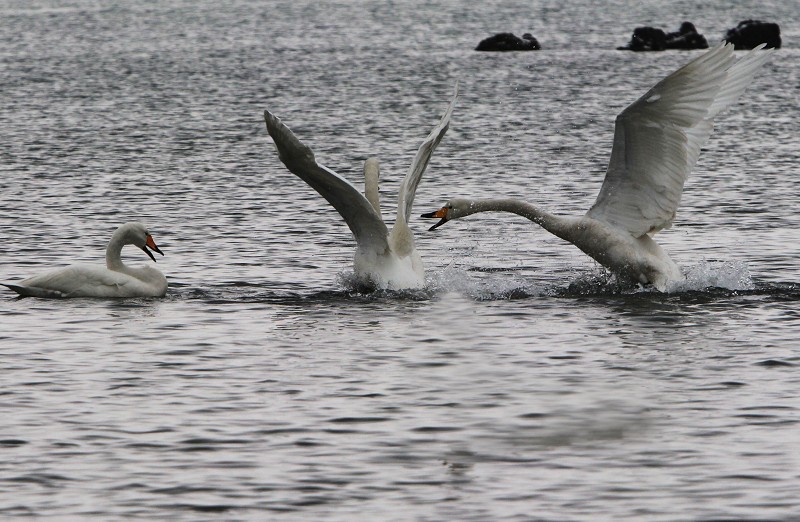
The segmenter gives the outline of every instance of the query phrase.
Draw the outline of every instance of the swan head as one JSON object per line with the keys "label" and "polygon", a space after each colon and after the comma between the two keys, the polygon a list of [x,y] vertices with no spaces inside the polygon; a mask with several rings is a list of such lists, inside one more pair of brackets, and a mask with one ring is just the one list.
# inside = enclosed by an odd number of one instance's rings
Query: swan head
{"label": "swan head", "polygon": [[477,211],[474,207],[474,202],[467,199],[455,198],[450,200],[442,207],[438,210],[430,213],[422,214],[421,217],[426,218],[437,218],[441,220],[428,229],[433,230],[443,225],[448,221],[455,219],[461,218],[474,213]]}
{"label": "swan head", "polygon": [[120,240],[125,244],[132,244],[138,247],[142,250],[155,262],[156,260],[152,252],[155,251],[163,256],[163,253],[156,244],[152,236],[145,225],[140,222],[128,222],[118,229],[117,234]]}

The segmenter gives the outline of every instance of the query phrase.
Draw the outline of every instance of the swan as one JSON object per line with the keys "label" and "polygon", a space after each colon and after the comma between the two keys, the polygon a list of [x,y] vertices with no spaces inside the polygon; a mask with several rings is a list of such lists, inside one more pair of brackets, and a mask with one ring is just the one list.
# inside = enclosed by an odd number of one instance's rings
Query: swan
{"label": "swan", "polygon": [[650,284],[664,293],[672,283],[685,280],[680,268],[651,237],[659,231],[671,226],[679,204],[684,184],[713,128],[714,118],[738,99],[759,69],[767,60],[771,51],[759,46],[738,61],[733,58],[734,45],[722,42],[715,47],[668,76],[617,116],[611,156],[606,175],[596,201],[584,216],[570,217],[555,215],[527,202],[511,199],[450,199],[441,209],[421,216],[441,219],[429,229],[434,230],[448,221],[480,212],[494,211],[515,213],[532,221],[558,237],[570,242],[614,273],[642,284]]}
{"label": "swan", "polygon": [[364,163],[365,191],[363,196],[350,182],[316,161],[313,151],[299,140],[281,120],[268,111],[263,111],[267,129],[277,149],[280,159],[287,168],[313,188],[338,211],[352,232],[357,244],[354,260],[354,274],[359,283],[367,287],[385,290],[419,289],[425,285],[423,263],[415,247],[412,231],[408,225],[416,189],[435,149],[446,133],[458,94],[457,82],[448,107],[438,124],[421,144],[399,190],[396,221],[390,232],[381,217],[378,185],[379,175],[379,164],[376,158],[368,158]]}
{"label": "swan", "polygon": [[73,265],[28,278],[16,284],[2,284],[24,297],[64,298],[73,297],[160,297],[165,295],[167,287],[166,278],[159,270],[145,266],[138,268],[127,267],[121,260],[121,251],[124,246],[132,244],[143,250],[155,263],[155,258],[149,248],[163,256],[145,225],[139,222],[128,222],[118,228],[111,237],[106,250],[106,268],[93,266]]}

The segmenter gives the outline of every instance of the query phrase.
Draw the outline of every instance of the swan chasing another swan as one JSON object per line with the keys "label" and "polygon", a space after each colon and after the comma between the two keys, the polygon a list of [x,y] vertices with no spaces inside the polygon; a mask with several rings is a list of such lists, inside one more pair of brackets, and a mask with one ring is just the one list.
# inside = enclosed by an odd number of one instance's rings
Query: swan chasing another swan
{"label": "swan chasing another swan", "polygon": [[165,295],[167,288],[167,280],[161,272],[151,267],[144,266],[139,268],[128,267],[121,260],[121,251],[123,246],[131,244],[141,248],[155,263],[155,258],[148,248],[163,255],[145,226],[138,222],[130,222],[121,226],[114,232],[106,250],[106,268],[90,266],[74,265],[26,279],[17,284],[2,284],[24,297],[64,298],[71,297],[160,297]]}
{"label": "swan chasing another swan", "polygon": [[759,46],[738,61],[734,61],[734,46],[723,42],[664,79],[617,116],[611,157],[605,178],[595,203],[583,217],[567,217],[554,215],[531,204],[513,199],[452,199],[437,211],[421,215],[426,218],[440,218],[432,230],[451,220],[486,211],[510,212],[529,219],[555,235],[571,243],[616,274],[643,284],[651,284],[661,291],[667,291],[671,282],[683,281],[684,277],[678,266],[652,238],[655,233],[671,226],[679,204],[684,184],[713,128],[714,118],[738,99],[772,51]]}
{"label": "swan chasing another swan", "polygon": [[458,93],[457,83],[452,99],[440,122],[430,133],[420,146],[399,190],[396,220],[390,233],[381,216],[378,185],[379,169],[377,158],[368,158],[364,165],[365,185],[364,196],[348,181],[316,161],[313,151],[299,140],[286,125],[268,111],[263,112],[267,129],[278,151],[279,158],[287,168],[313,188],[338,211],[354,235],[357,245],[354,262],[354,273],[360,283],[373,288],[393,290],[422,288],[425,283],[423,264],[415,246],[412,232],[408,225],[415,193],[433,152],[447,131]]}

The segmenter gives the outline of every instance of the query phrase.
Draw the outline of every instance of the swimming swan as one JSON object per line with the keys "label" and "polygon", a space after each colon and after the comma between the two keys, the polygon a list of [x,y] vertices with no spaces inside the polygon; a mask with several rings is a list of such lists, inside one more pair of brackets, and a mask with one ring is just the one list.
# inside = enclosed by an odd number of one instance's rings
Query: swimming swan
{"label": "swimming swan", "polygon": [[167,287],[167,280],[161,272],[151,267],[130,268],[121,261],[121,251],[123,246],[131,244],[141,248],[155,263],[155,259],[148,247],[163,256],[144,224],[137,222],[129,222],[119,227],[112,236],[106,250],[106,268],[90,266],[74,265],[26,279],[17,284],[2,284],[24,297],[64,298],[69,297],[160,297],[165,295]]}
{"label": "swimming swan", "polygon": [[491,211],[510,212],[527,218],[559,237],[570,242],[611,271],[643,284],[651,284],[662,292],[668,290],[670,282],[685,279],[680,269],[651,236],[663,229],[671,226],[679,204],[684,184],[713,128],[714,118],[737,100],[752,80],[760,66],[766,62],[771,50],[761,51],[763,44],[734,63],[733,45],[723,42],[664,79],[617,116],[612,152],[605,179],[595,203],[583,217],[567,217],[554,215],[526,202],[510,199],[488,199],[484,200],[452,199],[439,210],[421,216],[441,219],[430,231],[450,220],[481,212]]}
{"label": "swimming swan", "polygon": [[408,225],[416,190],[433,152],[447,131],[450,119],[458,94],[458,84],[449,105],[440,122],[430,133],[420,146],[399,190],[396,221],[390,233],[381,216],[378,187],[379,169],[378,160],[374,158],[367,159],[364,166],[365,184],[365,195],[361,194],[350,182],[316,161],[313,151],[301,142],[282,121],[268,111],[263,112],[267,129],[277,148],[280,159],[288,169],[312,187],[340,213],[354,235],[357,245],[354,261],[354,273],[360,283],[370,287],[393,290],[421,288],[425,285],[424,271],[421,259],[415,248],[412,232]]}

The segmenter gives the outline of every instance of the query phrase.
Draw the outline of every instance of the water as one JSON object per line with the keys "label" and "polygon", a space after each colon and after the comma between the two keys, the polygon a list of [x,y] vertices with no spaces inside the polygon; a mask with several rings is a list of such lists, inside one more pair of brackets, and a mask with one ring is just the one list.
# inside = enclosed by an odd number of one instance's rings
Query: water
{"label": "water", "polygon": [[[0,5],[0,226],[4,240],[0,279],[8,282],[73,262],[97,263],[115,226],[134,218],[146,221],[165,254],[157,265],[171,280],[166,299],[51,301],[5,297],[0,302],[0,516],[5,519],[227,519],[437,520],[794,518],[800,513],[798,337],[800,333],[796,145],[798,7],[788,1],[732,8],[725,2],[605,2],[506,2],[497,5],[450,2],[227,2],[163,0],[135,6],[104,2],[53,3],[33,0]],[[268,107],[315,149],[318,159],[360,185],[362,160],[373,154],[382,160],[384,213],[389,220],[399,182],[417,146],[445,108],[456,78],[462,91],[451,126],[418,190],[414,214],[434,210],[451,196],[523,196],[562,214],[585,212],[599,191],[617,112],[695,53],[616,53],[637,24],[675,29],[686,18],[712,41],[746,17],[780,22],[785,42],[738,106],[722,117],[686,188],[675,227],[656,237],[690,276],[686,285],[670,295],[618,286],[590,258],[518,217],[486,215],[449,224],[431,233],[421,218],[412,223],[430,282],[422,292],[362,294],[348,284],[354,241],[334,210],[283,168],[266,136],[260,113]],[[500,30],[532,31],[546,49],[541,53],[490,55],[470,51],[480,39]],[[128,263],[150,262],[140,251],[125,250]]]}

